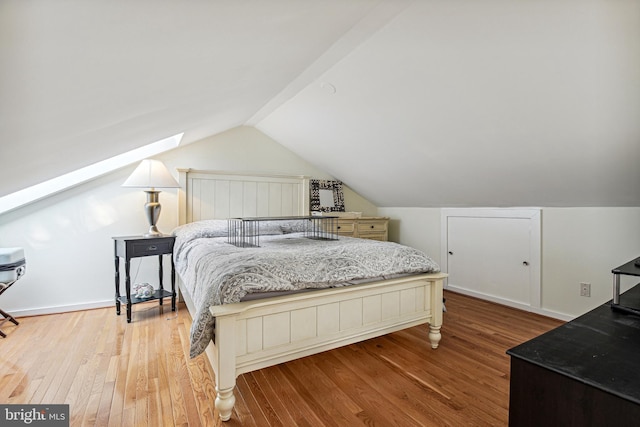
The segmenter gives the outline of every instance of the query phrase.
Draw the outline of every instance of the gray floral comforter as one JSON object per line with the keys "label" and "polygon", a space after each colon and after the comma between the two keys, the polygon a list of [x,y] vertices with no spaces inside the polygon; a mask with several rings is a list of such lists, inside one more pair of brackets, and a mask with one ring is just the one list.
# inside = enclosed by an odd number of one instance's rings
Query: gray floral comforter
{"label": "gray floral comforter", "polygon": [[274,223],[261,226],[260,248],[239,248],[226,243],[226,221],[210,220],[185,225],[174,230],[176,241],[174,252],[176,269],[196,306],[197,311],[191,329],[191,345],[190,354],[192,358],[204,351],[214,334],[214,320],[208,309],[212,305],[218,305],[238,302],[249,293],[272,291],[293,291],[308,288],[323,288],[345,286],[366,279],[374,279],[403,274],[439,272],[439,266],[422,252],[412,248],[394,243],[342,237],[338,240],[324,241],[305,239],[302,233],[296,232],[295,224]]}

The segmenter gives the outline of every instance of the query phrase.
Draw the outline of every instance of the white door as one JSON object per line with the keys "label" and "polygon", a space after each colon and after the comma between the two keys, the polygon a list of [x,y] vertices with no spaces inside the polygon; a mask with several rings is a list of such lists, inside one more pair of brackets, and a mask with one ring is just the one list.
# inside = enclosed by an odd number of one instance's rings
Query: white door
{"label": "white door", "polygon": [[539,236],[533,235],[539,232],[539,225],[529,217],[490,216],[491,212],[484,211],[482,216],[469,215],[467,210],[467,215],[460,216],[452,215],[446,216],[446,266],[449,275],[448,288],[480,297],[503,302],[515,306],[531,306],[538,307],[540,303],[539,277]]}

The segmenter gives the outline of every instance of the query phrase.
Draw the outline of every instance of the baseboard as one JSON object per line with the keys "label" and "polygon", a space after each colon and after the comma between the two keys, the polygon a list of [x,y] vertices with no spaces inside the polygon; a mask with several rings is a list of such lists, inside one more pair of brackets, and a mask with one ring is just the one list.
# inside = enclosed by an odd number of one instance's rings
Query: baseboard
{"label": "baseboard", "polygon": [[445,290],[469,296],[476,298],[493,302],[525,311],[560,320],[567,321],[573,320],[577,317],[563,313],[547,310],[543,308],[532,307],[524,304],[494,296],[472,291],[454,286],[448,285]]}
{"label": "baseboard", "polygon": [[[566,314],[548,310],[541,308],[535,308],[519,303],[505,299],[468,290],[452,286],[447,286],[444,290],[470,296],[508,306],[522,310],[565,321],[570,321],[577,317]],[[22,317],[60,313],[110,307],[114,307],[115,304],[113,300],[106,300],[87,303],[51,307],[47,307],[19,310],[13,310],[9,313],[15,317]]]}
{"label": "baseboard", "polygon": [[113,307],[115,313],[115,302],[111,298],[110,300],[87,303],[69,305],[50,307],[46,307],[18,310],[11,310],[10,314],[16,318],[41,315],[54,314],[68,312],[79,311],[100,308]]}

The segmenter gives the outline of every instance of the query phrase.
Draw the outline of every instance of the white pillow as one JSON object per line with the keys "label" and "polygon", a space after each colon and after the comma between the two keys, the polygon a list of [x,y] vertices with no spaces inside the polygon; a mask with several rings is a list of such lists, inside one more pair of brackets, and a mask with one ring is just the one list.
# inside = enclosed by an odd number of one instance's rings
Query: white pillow
{"label": "white pillow", "polygon": [[[188,234],[199,238],[212,237],[228,237],[228,220],[224,219],[217,219],[215,220],[203,220],[178,226],[172,232],[173,235],[178,236]],[[280,225],[282,221],[259,221],[259,231],[260,235],[280,235],[284,233]]]}
{"label": "white pillow", "polygon": [[188,234],[196,235],[199,237],[226,237],[228,234],[228,221],[223,219],[224,220],[204,220],[186,224],[176,227],[172,232],[173,235],[178,236]]}

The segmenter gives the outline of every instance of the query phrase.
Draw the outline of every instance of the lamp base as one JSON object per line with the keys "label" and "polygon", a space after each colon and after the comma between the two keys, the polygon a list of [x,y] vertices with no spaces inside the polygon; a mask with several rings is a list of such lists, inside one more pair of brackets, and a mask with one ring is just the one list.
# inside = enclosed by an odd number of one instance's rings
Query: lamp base
{"label": "lamp base", "polygon": [[154,190],[146,190],[145,192],[147,195],[147,201],[145,204],[145,213],[147,217],[148,222],[150,225],[149,231],[143,237],[156,237],[162,234],[158,229],[156,225],[160,214],[161,208],[159,201],[159,195],[160,191]]}
{"label": "lamp base", "polygon": [[149,228],[148,232],[143,235],[145,237],[157,237],[162,235],[162,234],[157,228],[155,225],[153,225]]}

